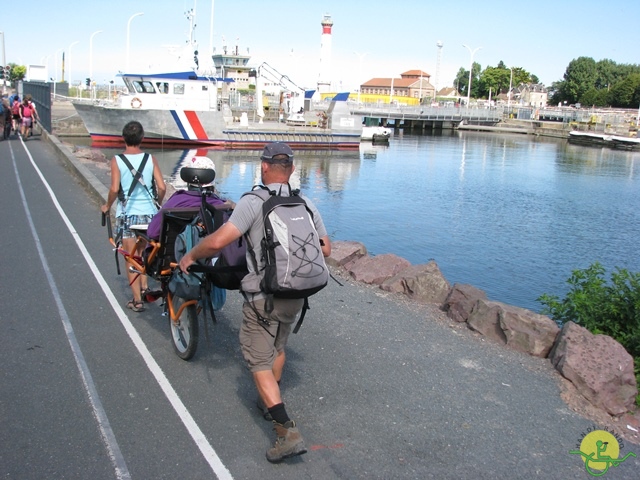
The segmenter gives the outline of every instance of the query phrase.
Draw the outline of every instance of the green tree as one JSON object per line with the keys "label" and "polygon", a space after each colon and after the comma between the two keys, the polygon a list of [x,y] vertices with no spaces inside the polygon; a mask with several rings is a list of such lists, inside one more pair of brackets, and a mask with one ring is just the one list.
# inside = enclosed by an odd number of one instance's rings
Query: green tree
{"label": "green tree", "polygon": [[608,98],[611,106],[621,108],[638,108],[638,96],[640,93],[640,74],[634,73],[615,83],[611,89],[610,89]]}
{"label": "green tree", "polygon": [[[454,80],[454,84],[457,85],[458,90],[461,95],[467,96],[468,92],[469,75],[469,71],[461,67],[458,72]],[[480,90],[479,80],[481,69],[481,65],[475,61],[472,66],[472,73],[471,98],[477,98]]]}
{"label": "green tree", "polygon": [[23,80],[25,78],[27,71],[26,67],[22,65],[17,65],[14,63],[7,64],[11,67],[10,78],[11,82],[15,82]]}
{"label": "green tree", "polygon": [[609,93],[606,89],[599,89],[593,88],[584,93],[580,100],[583,106],[588,107],[594,106],[597,107],[603,107],[609,105],[608,99]]}
{"label": "green tree", "polygon": [[532,79],[532,75],[522,67],[513,67],[512,72],[513,70],[513,76],[512,85],[514,86],[524,84],[535,83]]}
{"label": "green tree", "polygon": [[579,102],[581,96],[590,89],[595,87],[598,76],[595,59],[588,57],[580,57],[570,62],[564,74],[564,81],[561,90],[563,96],[562,100],[566,100],[570,103],[574,103]]}
{"label": "green tree", "polygon": [[507,68],[501,60],[496,67],[487,66],[484,71],[480,74],[479,81],[479,89],[478,96],[488,98],[490,91],[493,96],[503,93],[507,93],[510,85],[514,88],[521,84],[537,83],[538,79],[523,68],[517,67]]}
{"label": "green tree", "polygon": [[607,59],[603,59],[596,63],[596,70],[597,74],[595,83],[594,87],[597,89],[607,89],[611,87],[616,80],[618,76],[617,70],[619,70],[615,62],[611,60]]}
{"label": "green tree", "polygon": [[454,84],[461,95],[466,95],[466,90],[468,85],[468,81],[469,71],[464,69],[462,66],[458,71],[454,80]]}
{"label": "green tree", "polygon": [[472,74],[471,97],[474,98],[479,98],[479,94],[481,86],[479,80],[482,69],[481,65],[477,62],[473,62],[472,69]]}
{"label": "green tree", "polygon": [[479,80],[479,94],[481,97],[488,98],[490,91],[493,97],[504,91],[507,91],[509,87],[510,77],[510,69],[502,68],[498,67],[486,67],[485,69],[481,74]]}

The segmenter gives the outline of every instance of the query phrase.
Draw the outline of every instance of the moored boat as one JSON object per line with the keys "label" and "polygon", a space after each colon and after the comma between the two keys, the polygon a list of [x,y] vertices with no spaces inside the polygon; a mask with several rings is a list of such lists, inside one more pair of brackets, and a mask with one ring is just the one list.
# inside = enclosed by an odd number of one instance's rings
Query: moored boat
{"label": "moored boat", "polygon": [[627,137],[620,135],[615,135],[600,133],[573,131],[569,132],[568,141],[571,143],[590,146],[615,148],[617,149],[640,150],[640,138],[634,137]]}
{"label": "moored boat", "polygon": [[259,148],[272,141],[289,142],[293,148],[316,148],[320,146],[335,148],[358,148],[362,129],[359,119],[350,114],[346,101],[348,94],[336,95],[324,112],[328,118],[327,122],[319,122],[314,125],[304,122],[297,124],[264,121],[250,122],[247,117],[244,122],[237,122],[229,105],[218,101],[218,83],[222,79],[199,75],[195,71],[157,74],[120,74],[129,92],[121,95],[114,101],[92,102],[74,100],[74,106],[95,143],[122,143],[122,128],[126,121],[137,120],[145,127],[145,144],[200,145],[223,148]]}
{"label": "moored boat", "polygon": [[[256,107],[253,112],[245,105],[234,103],[239,97],[229,97],[227,85],[235,80],[226,76],[229,68],[215,67],[215,54],[213,70],[200,69],[197,57],[197,46],[192,37],[194,26],[194,15],[189,13],[188,17],[191,22],[190,39],[181,58],[194,58],[193,64],[180,71],[164,73],[122,73],[118,74],[127,90],[114,98],[97,101],[78,99],[71,101],[95,144],[122,143],[122,128],[127,121],[138,120],[145,129],[145,144],[200,146],[223,148],[257,149],[272,141],[288,142],[292,148],[330,148],[341,149],[358,148],[362,131],[360,117],[352,115],[347,104],[348,93],[337,94],[329,103],[314,104],[311,100],[314,91],[302,89],[264,62],[255,71],[246,65],[250,57],[237,52],[223,55],[226,63],[237,58],[236,64],[255,75],[255,101],[248,102]],[[268,73],[276,75],[281,86],[283,78],[289,80],[291,86],[280,94],[280,105],[268,105],[287,115],[288,121],[266,120],[261,83]]]}
{"label": "moored boat", "polygon": [[392,130],[390,128],[379,126],[364,126],[362,129],[361,140],[366,141],[370,141],[374,143],[388,143],[390,138],[392,134]]}

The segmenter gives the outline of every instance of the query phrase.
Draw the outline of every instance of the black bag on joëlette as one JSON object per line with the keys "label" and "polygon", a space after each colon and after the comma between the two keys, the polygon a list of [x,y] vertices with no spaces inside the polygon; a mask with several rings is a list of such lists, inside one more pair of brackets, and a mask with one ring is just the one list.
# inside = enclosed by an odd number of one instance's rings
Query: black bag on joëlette
{"label": "black bag on jo\u00eblette", "polygon": [[173,296],[179,297],[185,300],[199,300],[201,297],[201,278],[194,273],[186,274],[182,272],[179,268],[176,268],[171,276],[168,287]]}

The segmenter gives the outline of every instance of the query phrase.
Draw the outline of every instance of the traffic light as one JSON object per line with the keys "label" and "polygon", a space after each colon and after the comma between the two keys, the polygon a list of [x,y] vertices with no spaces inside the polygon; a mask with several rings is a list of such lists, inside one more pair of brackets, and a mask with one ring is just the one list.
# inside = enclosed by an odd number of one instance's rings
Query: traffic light
{"label": "traffic light", "polygon": [[86,86],[89,87],[91,83],[91,79],[87,77],[86,80]]}
{"label": "traffic light", "polygon": [[5,78],[5,71],[4,67],[0,67],[0,80],[4,80]]}

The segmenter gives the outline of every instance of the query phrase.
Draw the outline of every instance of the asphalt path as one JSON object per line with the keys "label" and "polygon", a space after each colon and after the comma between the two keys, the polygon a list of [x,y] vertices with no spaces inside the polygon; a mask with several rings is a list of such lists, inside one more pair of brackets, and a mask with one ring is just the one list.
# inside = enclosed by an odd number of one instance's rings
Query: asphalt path
{"label": "asphalt path", "polygon": [[[184,362],[173,353],[167,320],[156,303],[140,314],[123,308],[130,293],[125,278],[116,274],[114,256],[100,222],[99,201],[60,159],[51,143],[38,135],[24,142],[16,138],[0,143],[1,252],[0,274],[2,342],[0,350],[0,476],[10,479],[198,479],[221,478],[248,479],[495,479],[591,479],[580,457],[569,453],[593,424],[570,410],[561,400],[557,376],[548,361],[527,356],[489,342],[446,319],[441,312],[341,277],[311,299],[311,308],[299,333],[291,338],[282,390],[288,411],[299,424],[310,451],[276,466],[266,462],[265,453],[273,438],[271,427],[255,409],[256,392],[239,352],[237,337],[241,318],[239,293],[231,291],[215,325],[209,324],[193,360]],[[639,478],[640,460],[632,457],[606,473],[606,478]],[[629,443],[624,451],[640,451]]]}

